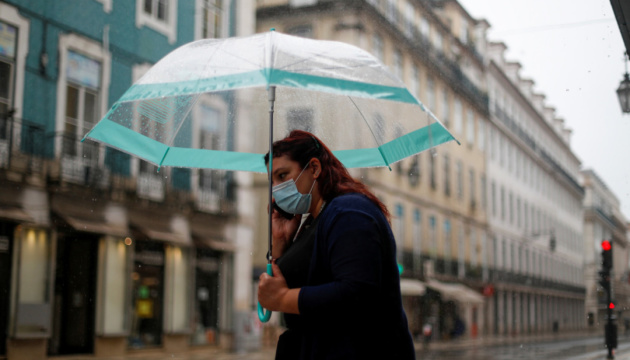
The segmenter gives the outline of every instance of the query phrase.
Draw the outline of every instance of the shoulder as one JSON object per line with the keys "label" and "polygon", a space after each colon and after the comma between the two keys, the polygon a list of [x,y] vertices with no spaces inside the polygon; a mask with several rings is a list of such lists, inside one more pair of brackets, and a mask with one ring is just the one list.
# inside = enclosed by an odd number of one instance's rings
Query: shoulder
{"label": "shoulder", "polygon": [[358,214],[379,220],[386,220],[380,209],[368,198],[365,195],[357,193],[352,193],[339,196],[330,201],[323,213],[323,218],[330,219],[343,215],[352,214]]}

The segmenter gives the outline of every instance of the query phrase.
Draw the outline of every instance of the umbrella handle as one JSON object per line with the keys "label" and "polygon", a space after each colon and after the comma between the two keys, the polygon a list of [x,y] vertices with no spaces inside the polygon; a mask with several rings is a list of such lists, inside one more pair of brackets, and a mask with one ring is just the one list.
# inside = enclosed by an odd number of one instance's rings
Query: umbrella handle
{"label": "umbrella handle", "polygon": [[[261,322],[265,323],[269,321],[272,313],[272,311],[268,310],[265,314],[265,309],[258,302],[258,316]],[[267,264],[267,274],[271,276],[273,276],[272,268],[272,264]]]}

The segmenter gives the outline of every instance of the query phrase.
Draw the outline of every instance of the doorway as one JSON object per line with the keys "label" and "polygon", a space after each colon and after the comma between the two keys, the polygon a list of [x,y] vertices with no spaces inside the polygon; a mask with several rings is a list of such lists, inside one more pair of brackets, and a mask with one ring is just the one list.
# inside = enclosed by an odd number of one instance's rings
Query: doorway
{"label": "doorway", "polygon": [[16,225],[5,221],[0,221],[0,356],[6,356],[6,345],[9,317],[9,310],[11,282],[12,252],[13,237]]}
{"label": "doorway", "polygon": [[51,355],[64,354],[84,354],[93,352],[95,328],[95,301],[97,273],[98,235],[84,233],[76,233],[69,235],[60,235],[57,246],[56,267],[54,293],[53,333],[48,350]]}

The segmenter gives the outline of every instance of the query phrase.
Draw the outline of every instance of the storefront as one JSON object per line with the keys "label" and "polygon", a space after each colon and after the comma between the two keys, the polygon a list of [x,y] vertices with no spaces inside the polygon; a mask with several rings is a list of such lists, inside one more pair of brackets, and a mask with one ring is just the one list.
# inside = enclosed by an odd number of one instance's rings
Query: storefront
{"label": "storefront", "polygon": [[98,235],[73,231],[63,231],[58,232],[56,252],[56,261],[53,302],[53,333],[48,345],[48,351],[49,355],[70,354],[88,354],[93,352],[94,345],[96,289],[97,269]]}
{"label": "storefront", "polygon": [[181,215],[170,215],[158,212],[140,211],[130,211],[130,224],[132,228],[132,239],[135,251],[133,256],[131,298],[132,307],[130,332],[128,339],[128,346],[133,349],[160,347],[168,351],[178,351],[189,347],[191,332],[191,309],[193,286],[192,252],[193,250],[188,221]]}
{"label": "storefront", "polygon": [[0,219],[0,356],[6,356],[6,348],[7,332],[9,320],[9,316],[11,280],[12,252],[15,231],[17,223],[3,219]]}
{"label": "storefront", "polygon": [[132,348],[142,348],[158,346],[162,344],[164,296],[164,282],[165,252],[164,243],[147,240],[136,240],[135,245],[135,250],[133,266],[131,275],[132,283],[132,303],[131,326],[128,345]]}

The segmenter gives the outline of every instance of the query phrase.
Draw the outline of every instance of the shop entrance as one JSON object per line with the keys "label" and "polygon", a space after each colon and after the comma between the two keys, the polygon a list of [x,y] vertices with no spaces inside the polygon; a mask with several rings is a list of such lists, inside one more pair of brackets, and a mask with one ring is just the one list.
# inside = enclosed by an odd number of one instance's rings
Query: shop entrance
{"label": "shop entrance", "polygon": [[193,343],[197,345],[208,344],[216,344],[218,340],[218,329],[219,321],[218,317],[219,301],[219,268],[221,253],[210,249],[201,248],[197,250],[196,261],[195,318]]}
{"label": "shop entrance", "polygon": [[0,356],[6,355],[6,344],[9,316],[9,310],[12,257],[12,247],[15,228],[15,223],[0,221]]}
{"label": "shop entrance", "polygon": [[131,335],[129,339],[129,345],[133,348],[142,348],[158,346],[162,343],[163,321],[164,264],[164,246],[161,242],[136,240],[134,266],[132,274],[133,288],[133,306]]}
{"label": "shop entrance", "polygon": [[54,294],[53,325],[53,334],[49,346],[50,355],[65,354],[84,354],[93,352],[95,328],[95,300],[97,276],[98,235],[83,233],[74,233],[70,235],[62,235],[58,238],[57,249]]}

